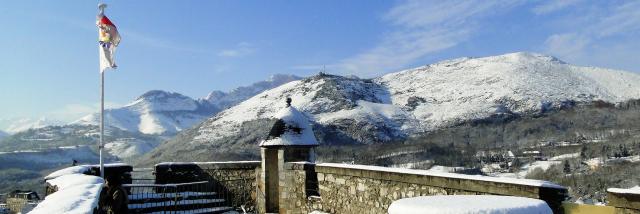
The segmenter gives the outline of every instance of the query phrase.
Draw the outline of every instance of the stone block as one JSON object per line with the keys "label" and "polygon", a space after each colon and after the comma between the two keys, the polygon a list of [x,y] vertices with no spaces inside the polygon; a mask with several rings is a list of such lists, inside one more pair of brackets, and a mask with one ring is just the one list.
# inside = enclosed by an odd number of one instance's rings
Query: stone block
{"label": "stone block", "polygon": [[367,187],[366,186],[364,183],[358,183],[357,186],[357,190],[360,191],[365,191]]}

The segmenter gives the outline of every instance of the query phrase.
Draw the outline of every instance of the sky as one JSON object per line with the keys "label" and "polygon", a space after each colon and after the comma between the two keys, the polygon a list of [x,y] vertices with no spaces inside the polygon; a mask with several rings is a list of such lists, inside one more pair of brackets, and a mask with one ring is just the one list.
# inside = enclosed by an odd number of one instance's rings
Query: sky
{"label": "sky", "polygon": [[[103,0],[108,6],[105,13],[117,26],[123,40],[116,53],[117,70],[106,72],[105,98],[107,107],[124,106],[146,91],[158,89],[180,93],[195,98],[205,97],[212,90],[227,90],[267,79],[274,74],[291,74],[308,76],[318,73],[324,65],[327,73],[371,78],[387,73],[460,57],[481,57],[523,51],[552,55],[571,64],[612,68],[640,73],[640,1],[534,0],[529,1],[469,0],[462,1],[350,0],[303,1],[285,0],[226,0],[208,1],[186,0],[139,0],[135,1]],[[54,1],[4,1],[0,10],[0,48],[0,119],[44,117],[69,122],[99,110],[100,77],[98,69],[97,32],[95,21],[98,2],[82,0]]]}

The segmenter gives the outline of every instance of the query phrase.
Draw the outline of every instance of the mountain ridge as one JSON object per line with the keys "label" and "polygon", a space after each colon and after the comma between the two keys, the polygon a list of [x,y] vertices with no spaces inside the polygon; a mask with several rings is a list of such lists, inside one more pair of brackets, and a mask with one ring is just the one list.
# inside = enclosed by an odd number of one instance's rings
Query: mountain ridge
{"label": "mountain ridge", "polygon": [[[191,136],[182,136],[180,140],[168,141],[173,146],[180,144],[195,147],[199,145],[219,148],[223,145],[242,145],[254,147],[260,137],[254,134],[255,138],[237,137],[248,134],[241,131],[268,122],[276,111],[283,107],[285,98],[289,97],[293,99],[292,105],[304,113],[310,118],[321,144],[369,144],[399,141],[413,135],[470,121],[485,119],[499,115],[527,115],[571,106],[581,102],[592,102],[598,100],[614,103],[640,97],[640,75],[616,70],[570,65],[554,57],[533,53],[519,52],[496,56],[448,60],[420,67],[387,74],[373,79],[359,79],[323,74],[288,83],[261,93],[204,121],[189,132]],[[148,154],[148,159],[158,158],[159,149],[172,146],[162,146]]]}
{"label": "mountain ridge", "polygon": [[[211,92],[207,97],[196,99],[174,92],[159,90],[151,90],[138,97],[132,102],[120,108],[108,109],[105,110],[105,120],[108,126],[112,126],[123,130],[145,134],[172,136],[181,131],[192,126],[213,115],[223,109],[236,104],[258,93],[296,79],[301,78],[293,75],[276,74],[264,81],[260,81],[247,86],[239,87],[229,92],[215,91]],[[91,125],[95,125],[99,124],[99,113],[93,113],[73,122],[70,124]]]}

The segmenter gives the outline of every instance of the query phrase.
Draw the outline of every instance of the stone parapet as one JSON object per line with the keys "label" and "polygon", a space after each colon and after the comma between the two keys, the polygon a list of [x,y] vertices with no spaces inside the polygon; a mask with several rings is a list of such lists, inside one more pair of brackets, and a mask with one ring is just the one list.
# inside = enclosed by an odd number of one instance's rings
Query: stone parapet
{"label": "stone parapet", "polygon": [[634,193],[630,193],[616,192],[608,191],[608,195],[607,197],[608,201],[608,206],[615,207],[617,214],[637,213],[636,214],[640,213],[640,194]]}
{"label": "stone parapet", "polygon": [[[561,204],[567,195],[567,190],[562,187],[551,185],[531,185],[515,183],[490,181],[479,179],[469,179],[441,176],[433,176],[393,170],[387,170],[383,167],[367,167],[363,168],[351,167],[344,167],[339,165],[321,164],[316,165],[308,163],[288,163],[285,168],[285,180],[288,185],[284,188],[289,200],[280,204],[285,208],[283,213],[307,213],[314,210],[319,210],[332,213],[386,213],[389,205],[394,201],[402,198],[431,195],[458,195],[462,194],[473,195],[489,194],[494,195],[507,195],[540,199],[546,201],[556,213],[562,213]],[[317,190],[312,189],[313,185],[309,185],[315,178]],[[317,196],[310,194],[310,191],[317,191]]]}

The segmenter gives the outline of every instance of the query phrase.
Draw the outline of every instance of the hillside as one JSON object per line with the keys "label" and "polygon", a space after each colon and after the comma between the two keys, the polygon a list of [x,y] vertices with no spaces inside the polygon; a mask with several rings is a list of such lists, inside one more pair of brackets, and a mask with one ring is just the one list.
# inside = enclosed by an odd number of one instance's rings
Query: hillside
{"label": "hillside", "polygon": [[[530,115],[537,115],[550,111],[573,107],[577,104],[597,101],[616,103],[635,98],[640,98],[640,75],[614,70],[570,65],[552,57],[530,53],[513,53],[504,55],[480,58],[464,58],[446,61],[390,74],[374,79],[361,79],[322,74],[286,84],[259,94],[231,108],[227,109],[162,145],[145,157],[143,163],[150,163],[161,160],[218,160],[217,154],[227,157],[235,157],[245,153],[251,153],[247,157],[255,156],[257,142],[266,134],[273,114],[283,107],[285,98],[292,97],[294,106],[309,116],[321,145],[352,145],[400,142],[409,137],[473,121],[486,120],[504,120]],[[181,154],[192,152],[196,154],[187,156]]]}
{"label": "hillside", "polygon": [[[105,120],[107,125],[131,132],[137,132],[145,134],[164,135],[171,135],[176,133],[197,123],[219,110],[206,102],[199,101],[177,93],[154,90],[145,93],[129,104],[121,108],[111,109],[105,110]],[[98,125],[100,121],[100,114],[96,113],[84,117],[71,124],[90,125]]]}
{"label": "hillside", "polygon": [[9,136],[9,134],[5,132],[0,130],[0,140],[4,138]]}

